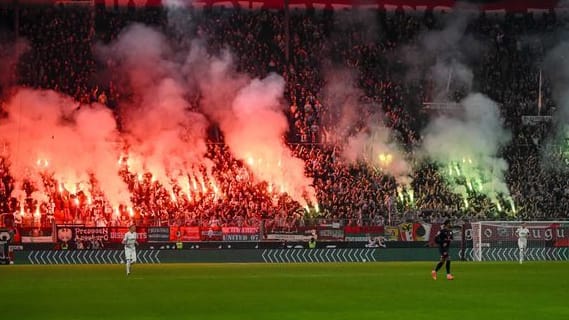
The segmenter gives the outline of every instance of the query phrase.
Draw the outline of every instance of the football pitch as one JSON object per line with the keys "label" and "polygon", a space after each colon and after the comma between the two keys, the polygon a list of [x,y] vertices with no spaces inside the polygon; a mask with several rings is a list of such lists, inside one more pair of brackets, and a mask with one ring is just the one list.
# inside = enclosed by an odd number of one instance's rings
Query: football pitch
{"label": "football pitch", "polygon": [[441,271],[437,281],[431,280],[430,273],[433,263],[385,263],[302,264],[185,264],[135,265],[130,276],[125,276],[124,265],[106,265],[0,266],[0,285],[3,293],[0,299],[0,318],[5,319],[135,319],[139,320],[170,319],[327,319],[406,319],[483,319],[569,319],[569,263],[560,262],[494,263],[453,262],[455,281],[447,281]]}

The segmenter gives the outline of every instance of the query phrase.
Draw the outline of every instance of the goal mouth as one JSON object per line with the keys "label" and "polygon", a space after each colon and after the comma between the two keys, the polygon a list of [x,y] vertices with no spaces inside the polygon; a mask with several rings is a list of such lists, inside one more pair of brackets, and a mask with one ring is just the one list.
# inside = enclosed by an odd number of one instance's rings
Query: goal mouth
{"label": "goal mouth", "polygon": [[[466,260],[477,261],[515,261],[524,259],[529,260],[569,260],[569,221],[481,221],[472,223],[472,247],[465,248],[465,256]],[[519,229],[524,223],[529,232],[528,235],[520,240]]]}

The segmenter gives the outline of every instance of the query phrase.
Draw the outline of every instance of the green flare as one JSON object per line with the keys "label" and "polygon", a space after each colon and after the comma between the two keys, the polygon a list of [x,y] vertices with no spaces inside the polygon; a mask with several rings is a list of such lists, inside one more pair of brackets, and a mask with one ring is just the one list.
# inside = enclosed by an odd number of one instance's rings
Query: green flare
{"label": "green flare", "polygon": [[[471,158],[466,156],[448,162],[444,162],[440,169],[449,187],[455,194],[460,195],[462,200],[467,208],[471,208],[469,200],[462,198],[475,195],[478,197],[482,196],[485,201],[490,201],[495,208],[494,212],[507,210],[507,212],[511,212],[510,207],[511,205],[508,199],[510,196],[508,190],[502,190],[502,184],[498,185],[492,181],[501,181],[503,177],[500,175],[503,173],[492,166],[481,166],[482,163],[477,162],[477,158]],[[497,194],[502,193],[504,198],[499,198],[505,203],[498,203]],[[478,202],[471,204],[477,209]]]}
{"label": "green flare", "polygon": [[467,198],[465,196],[464,200],[465,208],[468,209],[469,207],[469,203]]}
{"label": "green flare", "polygon": [[511,207],[513,213],[516,214],[516,211],[515,204],[512,198],[509,199]]}

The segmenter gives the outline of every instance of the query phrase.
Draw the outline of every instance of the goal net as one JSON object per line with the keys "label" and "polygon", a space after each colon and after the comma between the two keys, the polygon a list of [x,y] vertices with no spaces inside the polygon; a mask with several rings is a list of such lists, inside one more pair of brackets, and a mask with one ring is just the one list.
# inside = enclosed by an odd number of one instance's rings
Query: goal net
{"label": "goal net", "polygon": [[[518,239],[516,231],[521,225],[521,222],[503,221],[483,221],[481,222],[472,223],[472,248],[466,250],[465,259],[473,261],[517,261],[519,257]],[[528,238],[527,248],[524,255],[526,260],[568,260],[569,256],[569,221],[541,221],[537,222],[525,222],[530,232]]]}

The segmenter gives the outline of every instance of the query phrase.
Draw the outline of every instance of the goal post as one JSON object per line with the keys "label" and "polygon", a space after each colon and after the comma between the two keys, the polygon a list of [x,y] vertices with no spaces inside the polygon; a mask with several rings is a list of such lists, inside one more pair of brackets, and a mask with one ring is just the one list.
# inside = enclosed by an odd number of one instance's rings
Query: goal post
{"label": "goal post", "polygon": [[[475,261],[517,261],[519,257],[518,238],[515,231],[521,226],[522,222],[518,221],[482,221],[472,223],[471,238],[472,236],[472,248],[467,248],[465,254],[466,260]],[[542,261],[551,260],[569,260],[569,221],[526,221],[525,223],[530,232],[528,239],[528,244],[524,255],[526,260]]]}

